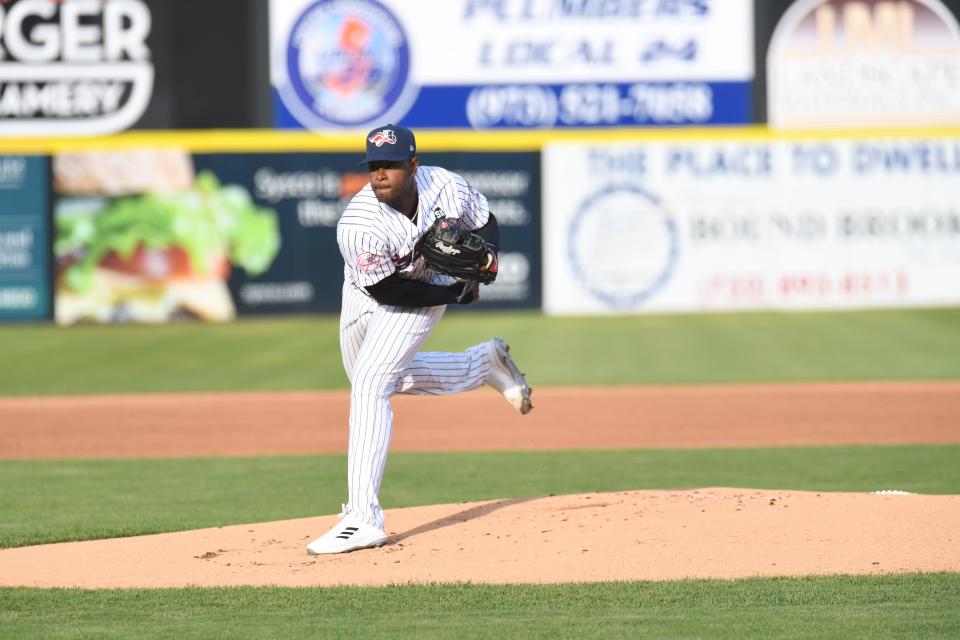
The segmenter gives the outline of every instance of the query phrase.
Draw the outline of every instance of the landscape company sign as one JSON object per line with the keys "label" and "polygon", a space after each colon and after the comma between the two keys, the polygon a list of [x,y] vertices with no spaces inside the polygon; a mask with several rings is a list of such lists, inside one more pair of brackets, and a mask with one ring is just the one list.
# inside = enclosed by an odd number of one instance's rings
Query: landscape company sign
{"label": "landscape company sign", "polygon": [[271,74],[276,125],[283,128],[367,128],[392,121],[412,127],[471,128],[528,128],[729,124],[751,122],[754,69],[752,0],[595,1],[561,2],[554,0],[286,0],[270,1]]}
{"label": "landscape company sign", "polygon": [[756,309],[832,309],[957,306],[960,296],[960,137],[834,137],[780,137],[681,141],[665,139],[603,145],[551,142],[543,151],[543,300],[546,313],[579,315],[656,312],[732,311]]}
{"label": "landscape company sign", "polygon": [[958,125],[960,121],[960,32],[955,18],[939,0],[866,1],[862,0],[799,0],[790,7],[775,29],[768,52],[768,121],[776,128],[814,128],[833,127]]}
{"label": "landscape company sign", "polygon": [[146,41],[151,29],[151,14],[142,0],[69,0],[58,2],[50,0],[3,0],[0,4],[0,136],[95,135],[121,131],[135,123],[147,108],[153,91],[154,71]]}

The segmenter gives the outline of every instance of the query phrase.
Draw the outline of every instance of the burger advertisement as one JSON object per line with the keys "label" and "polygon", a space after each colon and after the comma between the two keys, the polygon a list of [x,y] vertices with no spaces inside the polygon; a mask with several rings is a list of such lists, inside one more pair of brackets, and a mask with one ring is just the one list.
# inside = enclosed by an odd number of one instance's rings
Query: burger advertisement
{"label": "burger advertisement", "polygon": [[156,323],[189,318],[207,321],[229,321],[236,317],[236,308],[228,284],[232,272],[242,272],[247,278],[265,274],[279,253],[281,242],[278,217],[274,210],[257,204],[243,185],[223,184],[212,171],[196,171],[190,153],[176,149],[134,149],[130,150],[70,152],[53,156],[55,293],[54,314],[57,324],[129,322]]}

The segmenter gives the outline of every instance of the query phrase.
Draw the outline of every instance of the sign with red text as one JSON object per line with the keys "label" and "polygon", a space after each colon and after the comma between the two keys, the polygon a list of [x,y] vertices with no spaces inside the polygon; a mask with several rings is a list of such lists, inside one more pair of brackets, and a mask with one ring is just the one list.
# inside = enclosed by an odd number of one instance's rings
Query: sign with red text
{"label": "sign with red text", "polygon": [[924,138],[895,137],[854,139],[746,139],[593,145],[556,143],[546,146],[543,159],[544,309],[559,314],[765,309],[821,309],[960,305],[960,137]]}

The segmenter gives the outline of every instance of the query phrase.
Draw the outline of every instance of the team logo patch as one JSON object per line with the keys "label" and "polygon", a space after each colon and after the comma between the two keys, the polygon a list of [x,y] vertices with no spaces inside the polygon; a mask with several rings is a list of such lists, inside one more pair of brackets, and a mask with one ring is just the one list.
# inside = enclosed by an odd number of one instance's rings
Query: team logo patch
{"label": "team logo patch", "polygon": [[381,258],[379,255],[371,253],[364,253],[357,258],[356,263],[359,270],[365,273],[369,273],[378,269],[381,263]]}
{"label": "team logo patch", "polygon": [[385,129],[380,131],[379,131],[374,135],[369,138],[369,141],[374,144],[379,148],[386,144],[390,144],[392,145],[397,143],[397,139],[393,130]]}
{"label": "team logo patch", "polygon": [[275,84],[282,104],[293,118],[305,127],[315,129],[343,128],[374,125],[385,120],[397,121],[408,112],[420,90],[410,82],[410,48],[403,27],[393,13],[376,0],[317,0],[301,13],[286,36],[286,45]]}

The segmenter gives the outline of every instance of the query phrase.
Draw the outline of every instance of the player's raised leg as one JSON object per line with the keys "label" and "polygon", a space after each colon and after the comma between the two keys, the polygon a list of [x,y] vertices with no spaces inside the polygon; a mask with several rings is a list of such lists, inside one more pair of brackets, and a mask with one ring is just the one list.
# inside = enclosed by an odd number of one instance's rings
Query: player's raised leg
{"label": "player's raised leg", "polygon": [[494,338],[489,341],[475,345],[462,352],[419,352],[404,371],[399,381],[397,392],[407,394],[441,395],[470,390],[486,384],[500,392],[510,404],[524,415],[533,408],[531,397],[532,391],[523,375],[509,354],[509,346],[499,338]]}

